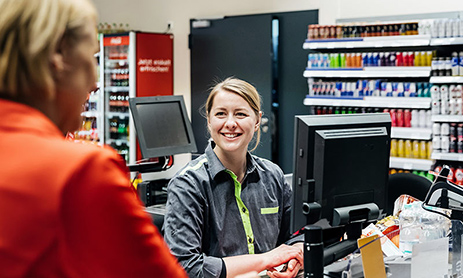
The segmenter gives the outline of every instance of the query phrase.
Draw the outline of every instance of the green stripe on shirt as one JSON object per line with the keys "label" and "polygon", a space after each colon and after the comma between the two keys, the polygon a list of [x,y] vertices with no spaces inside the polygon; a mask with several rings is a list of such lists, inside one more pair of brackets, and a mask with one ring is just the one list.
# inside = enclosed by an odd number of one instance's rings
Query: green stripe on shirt
{"label": "green stripe on shirt", "polygon": [[279,207],[270,207],[268,208],[261,208],[261,214],[271,214],[278,213],[279,209]]}
{"label": "green stripe on shirt", "polygon": [[231,171],[230,170],[226,170],[226,172],[230,174],[230,175],[233,179],[235,187],[235,197],[241,217],[245,232],[246,233],[247,243],[249,254],[253,254],[255,253],[254,248],[254,237],[252,227],[250,221],[249,211],[243,202],[241,198],[241,183],[237,180],[237,176]]}
{"label": "green stripe on shirt", "polygon": [[207,163],[207,158],[203,158],[205,159],[202,159],[196,164],[192,166],[185,167],[180,173],[179,175],[181,175],[185,174],[186,171],[191,170],[196,170],[200,168],[206,161]]}

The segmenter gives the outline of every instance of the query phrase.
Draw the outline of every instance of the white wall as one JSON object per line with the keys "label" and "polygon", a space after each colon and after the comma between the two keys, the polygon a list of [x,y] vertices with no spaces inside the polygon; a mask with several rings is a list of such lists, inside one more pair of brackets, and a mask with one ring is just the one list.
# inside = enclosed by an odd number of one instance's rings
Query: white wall
{"label": "white wall", "polygon": [[[128,23],[133,30],[156,32],[164,32],[167,28],[167,21],[173,22],[174,46],[174,95],[184,95],[186,106],[190,108],[190,58],[188,46],[189,20],[203,18],[215,18],[223,16],[304,10],[319,9],[319,24],[333,24],[338,18],[355,18],[379,16],[389,16],[405,14],[415,14],[443,12],[463,11],[463,0],[331,0],[226,0],[197,0],[193,1],[181,0],[94,0],[100,16],[100,22],[117,23]],[[176,171],[176,167],[171,171]]]}

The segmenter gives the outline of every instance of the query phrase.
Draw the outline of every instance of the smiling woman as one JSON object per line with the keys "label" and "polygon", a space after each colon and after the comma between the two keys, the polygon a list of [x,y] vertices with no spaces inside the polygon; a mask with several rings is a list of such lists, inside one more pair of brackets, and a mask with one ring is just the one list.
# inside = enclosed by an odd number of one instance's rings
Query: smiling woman
{"label": "smiling woman", "polygon": [[[245,81],[233,78],[229,78],[213,87],[205,105],[208,127],[212,139],[204,154],[191,162],[172,179],[168,186],[168,199],[164,225],[166,242],[191,277],[231,277],[248,272],[267,270],[270,277],[294,277],[302,266],[302,244],[290,246],[283,243],[290,238],[289,227],[291,188],[285,181],[282,170],[275,164],[251,154],[248,149],[252,139],[256,136],[256,147],[259,142],[261,115],[259,94],[253,86]],[[277,273],[275,268],[285,263],[289,264],[285,271]]]}

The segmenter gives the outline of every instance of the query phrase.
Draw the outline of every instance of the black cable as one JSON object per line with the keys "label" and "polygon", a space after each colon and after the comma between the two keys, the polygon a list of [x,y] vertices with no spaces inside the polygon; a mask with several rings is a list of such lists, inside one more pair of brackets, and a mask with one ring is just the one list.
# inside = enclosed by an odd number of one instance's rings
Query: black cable
{"label": "black cable", "polygon": [[432,213],[435,213],[445,217],[449,219],[450,221],[451,219],[452,218],[444,213],[440,212],[436,210],[432,210],[426,207],[425,206],[424,202],[422,203],[421,204],[422,209],[423,209]]}

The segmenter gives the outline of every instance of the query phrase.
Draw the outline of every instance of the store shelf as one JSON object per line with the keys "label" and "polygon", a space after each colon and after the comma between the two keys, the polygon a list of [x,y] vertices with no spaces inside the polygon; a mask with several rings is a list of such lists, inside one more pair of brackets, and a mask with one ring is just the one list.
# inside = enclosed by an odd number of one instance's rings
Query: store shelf
{"label": "store shelf", "polygon": [[463,115],[432,115],[432,121],[435,122],[463,122]]}
{"label": "store shelf", "polygon": [[111,118],[118,117],[122,119],[127,118],[125,117],[129,117],[129,113],[127,111],[126,113],[122,112],[107,112],[108,119],[109,118]]}
{"label": "store shelf", "polygon": [[104,88],[106,90],[104,91],[111,92],[129,92],[129,87],[127,86],[108,86]]}
{"label": "store shelf", "polygon": [[431,140],[432,138],[432,129],[430,128],[421,128],[401,127],[392,127],[391,130],[391,138],[409,139],[416,140]]}
{"label": "store shelf", "polygon": [[459,45],[463,44],[463,37],[455,37],[453,38],[432,38],[430,42],[431,47],[432,46],[447,45]]}
{"label": "store shelf", "polygon": [[409,170],[421,170],[425,171],[430,170],[432,165],[433,165],[433,160],[423,159],[402,158],[400,157],[390,157],[390,168],[404,169]]}
{"label": "store shelf", "polygon": [[96,111],[85,111],[81,113],[81,116],[86,117],[99,117],[101,116],[100,112]]}
{"label": "store shelf", "polygon": [[433,152],[431,156],[432,159],[439,160],[460,161],[463,161],[463,154],[461,153],[447,153]]}
{"label": "store shelf", "polygon": [[430,44],[431,39],[429,35],[415,35],[411,36],[390,36],[376,37],[354,38],[337,39],[317,40],[306,40],[303,45],[303,49],[338,49],[361,48],[371,48],[394,47],[424,46],[426,46]]}
{"label": "store shelf", "polygon": [[393,108],[401,108],[424,109],[429,109],[431,106],[431,98],[405,97],[364,97],[363,99],[359,98],[347,98],[325,97],[321,97],[315,96],[313,97],[308,97],[304,99],[304,105],[309,106],[315,105],[320,106],[325,106],[368,107]]}
{"label": "store shelf", "polygon": [[354,69],[338,69],[334,68],[322,69],[317,69],[307,68],[304,72],[304,77],[308,78],[311,77],[323,77],[330,78],[334,77],[339,78],[366,78],[389,77],[429,77],[431,69],[430,67],[364,67],[366,68]]}
{"label": "store shelf", "polygon": [[430,83],[441,83],[439,84],[446,83],[463,83],[463,76],[455,76],[457,77],[449,76],[432,76],[430,79]]}
{"label": "store shelf", "polygon": [[121,146],[123,144],[128,145],[129,143],[129,141],[128,140],[118,139],[107,139],[106,142],[106,144],[110,144],[114,143],[118,146]]}

